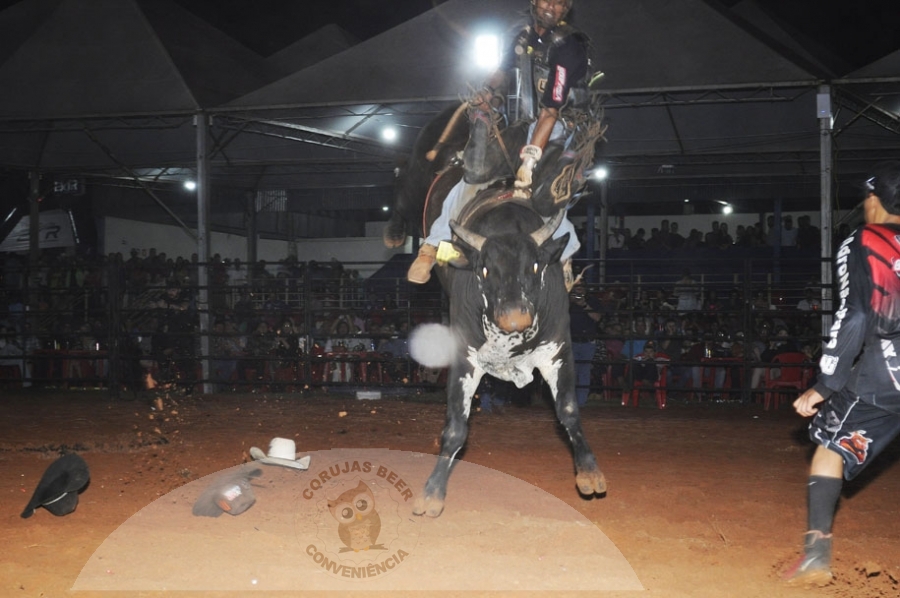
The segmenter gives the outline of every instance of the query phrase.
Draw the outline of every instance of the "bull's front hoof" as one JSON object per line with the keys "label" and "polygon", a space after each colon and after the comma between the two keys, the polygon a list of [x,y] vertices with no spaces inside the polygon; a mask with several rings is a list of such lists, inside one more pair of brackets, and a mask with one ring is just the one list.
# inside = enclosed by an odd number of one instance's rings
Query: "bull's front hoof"
{"label": "bull's front hoof", "polygon": [[392,217],[385,226],[383,230],[383,241],[385,246],[389,248],[397,248],[403,246],[406,241],[407,235],[405,222],[400,218]]}
{"label": "bull's front hoof", "polygon": [[579,492],[585,496],[591,496],[595,494],[599,495],[607,493],[607,484],[604,474],[598,470],[586,472],[579,472],[576,476],[576,484]]}
{"label": "bull's front hoof", "polygon": [[435,518],[441,515],[444,507],[444,501],[435,497],[424,497],[420,496],[416,500],[413,506],[413,514],[419,516],[424,515]]}

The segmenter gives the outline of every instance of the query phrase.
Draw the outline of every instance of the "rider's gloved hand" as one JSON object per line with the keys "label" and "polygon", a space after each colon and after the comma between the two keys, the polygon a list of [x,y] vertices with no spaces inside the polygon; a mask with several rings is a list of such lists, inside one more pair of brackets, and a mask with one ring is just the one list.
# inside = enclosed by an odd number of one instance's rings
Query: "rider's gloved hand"
{"label": "rider's gloved hand", "polygon": [[530,188],[532,184],[532,177],[535,166],[541,158],[542,154],[542,149],[534,145],[525,145],[520,152],[520,157],[522,161],[517,173],[517,179],[515,182],[515,188]]}

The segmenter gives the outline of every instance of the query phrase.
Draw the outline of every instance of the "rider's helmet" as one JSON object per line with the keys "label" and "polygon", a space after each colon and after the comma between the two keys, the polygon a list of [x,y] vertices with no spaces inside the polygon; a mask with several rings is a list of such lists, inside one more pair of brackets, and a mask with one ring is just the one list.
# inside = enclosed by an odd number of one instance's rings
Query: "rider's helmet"
{"label": "rider's helmet", "polygon": [[[571,10],[574,0],[531,0],[531,14],[535,24],[549,30],[560,24]],[[537,6],[540,2],[541,7]]]}

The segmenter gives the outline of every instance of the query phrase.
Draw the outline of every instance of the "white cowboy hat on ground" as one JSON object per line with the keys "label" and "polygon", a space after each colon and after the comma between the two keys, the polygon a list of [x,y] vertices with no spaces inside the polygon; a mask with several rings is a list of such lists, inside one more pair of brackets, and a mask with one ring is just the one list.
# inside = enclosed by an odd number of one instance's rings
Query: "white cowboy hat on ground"
{"label": "white cowboy hat on ground", "polygon": [[252,458],[263,464],[282,466],[302,470],[308,469],[310,461],[310,456],[306,456],[298,459],[298,455],[295,451],[295,444],[293,440],[289,439],[276,437],[271,440],[267,456],[261,449],[252,446],[249,451]]}

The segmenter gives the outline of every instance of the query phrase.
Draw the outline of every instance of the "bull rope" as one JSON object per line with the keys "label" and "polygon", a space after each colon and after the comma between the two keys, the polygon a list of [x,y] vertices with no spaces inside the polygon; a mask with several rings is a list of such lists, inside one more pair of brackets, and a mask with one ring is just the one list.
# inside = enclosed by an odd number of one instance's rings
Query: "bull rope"
{"label": "bull rope", "polygon": [[422,227],[423,235],[427,238],[430,232],[430,227],[427,226],[427,220],[428,206],[431,200],[434,188],[437,183],[450,169],[454,167],[454,163],[451,163],[446,166],[434,176],[429,186],[422,212]]}
{"label": "bull rope", "polygon": [[[596,142],[600,139],[606,140],[605,135],[608,125],[602,122],[602,108],[598,119],[591,118],[593,111],[581,112],[577,113],[576,131],[573,140],[573,144],[575,157],[572,162],[566,165],[551,184],[550,191],[556,205],[568,202],[572,195],[572,182],[583,173],[593,163]],[[583,183],[583,179],[578,182],[580,187]]]}

